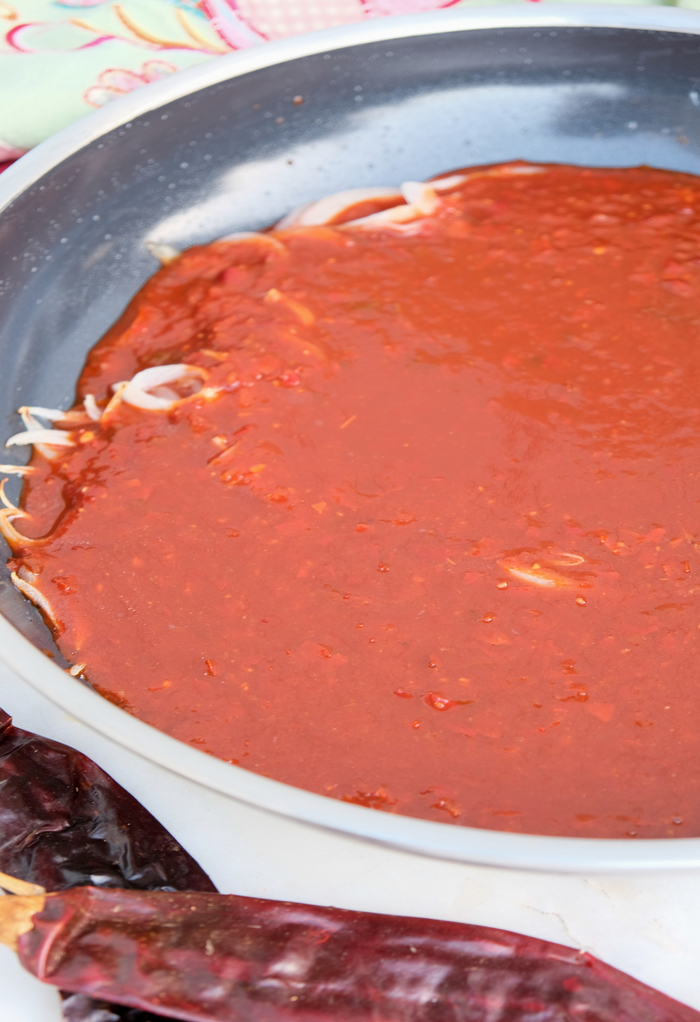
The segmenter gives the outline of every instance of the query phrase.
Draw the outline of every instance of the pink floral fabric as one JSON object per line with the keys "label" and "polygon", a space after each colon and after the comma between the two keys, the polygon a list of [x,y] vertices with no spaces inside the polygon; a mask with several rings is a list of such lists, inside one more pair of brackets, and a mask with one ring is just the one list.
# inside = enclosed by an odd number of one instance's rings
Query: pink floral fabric
{"label": "pink floral fabric", "polygon": [[388,15],[411,13],[451,7],[465,0],[0,0],[0,95],[6,100],[0,104],[0,170],[4,161],[13,160],[35,144],[83,114],[148,83],[218,55],[292,35]]}

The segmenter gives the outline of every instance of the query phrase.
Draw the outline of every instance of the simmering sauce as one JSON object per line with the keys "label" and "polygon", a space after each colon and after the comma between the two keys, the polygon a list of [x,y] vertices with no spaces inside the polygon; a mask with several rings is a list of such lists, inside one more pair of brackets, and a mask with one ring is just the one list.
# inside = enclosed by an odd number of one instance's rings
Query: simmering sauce
{"label": "simmering sauce", "polygon": [[605,171],[550,165],[530,174],[504,171],[471,175],[441,196],[439,207],[406,230],[379,224],[296,227],[191,249],[156,274],[90,356],[78,387],[104,410],[115,384],[150,366],[184,364],[192,367],[167,411],[117,403],[96,422],[58,424],[76,441],[50,460],[35,454],[15,528],[40,542],[15,541],[12,566],[50,602],[60,648],[94,686],[133,714],[201,750],[275,779],[372,808],[463,825],[542,834],[643,837],[700,836],[700,179],[646,168]]}

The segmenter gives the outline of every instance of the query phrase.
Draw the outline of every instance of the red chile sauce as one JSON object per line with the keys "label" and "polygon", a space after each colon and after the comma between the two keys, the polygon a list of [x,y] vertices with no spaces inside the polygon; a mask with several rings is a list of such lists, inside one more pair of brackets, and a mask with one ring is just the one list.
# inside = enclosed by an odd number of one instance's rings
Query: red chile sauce
{"label": "red chile sauce", "polygon": [[451,193],[417,233],[337,227],[295,228],[274,234],[287,251],[244,241],[193,248],[155,275],[89,357],[78,388],[105,403],[111,384],[149,366],[183,361],[206,368],[217,398],[201,392],[167,413],[120,405],[106,423],[76,431],[82,442],[50,464],[37,455],[22,500],[33,518],[15,522],[29,536],[50,536],[44,544],[13,551],[57,612],[60,648],[99,690],[140,718],[197,748],[272,778],[364,806],[456,824],[540,834],[657,837],[700,835],[700,524],[700,234],[700,179],[651,169],[597,170],[552,165],[532,176],[475,176]]}

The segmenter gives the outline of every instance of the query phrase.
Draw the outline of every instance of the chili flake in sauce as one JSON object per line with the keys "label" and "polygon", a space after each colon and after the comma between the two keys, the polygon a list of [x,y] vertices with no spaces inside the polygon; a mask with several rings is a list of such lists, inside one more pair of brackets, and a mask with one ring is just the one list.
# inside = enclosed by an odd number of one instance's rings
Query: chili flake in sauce
{"label": "chili flake in sauce", "polygon": [[[464,175],[414,218],[289,227],[188,250],[155,275],[89,357],[77,391],[86,408],[58,424],[73,445],[35,454],[24,487],[21,518],[4,513],[18,585],[53,617],[59,647],[97,689],[141,719],[220,758],[287,783],[373,808],[457,824],[539,834],[660,837],[700,835],[700,725],[697,714],[700,649],[700,232],[700,179],[646,168],[617,170],[513,165]],[[184,366],[142,377],[143,390],[112,389],[146,368]]]}

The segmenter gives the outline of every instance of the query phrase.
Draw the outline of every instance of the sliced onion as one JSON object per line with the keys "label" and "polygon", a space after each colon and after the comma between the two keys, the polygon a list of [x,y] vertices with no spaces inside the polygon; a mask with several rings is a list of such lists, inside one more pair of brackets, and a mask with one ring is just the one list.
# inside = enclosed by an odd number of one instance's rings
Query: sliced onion
{"label": "sliced onion", "polygon": [[39,591],[36,587],[21,579],[15,572],[11,572],[11,579],[16,588],[41,610],[56,629],[60,628],[60,624],[46,596]]}
{"label": "sliced onion", "polygon": [[3,480],[0,484],[0,500],[4,506],[0,511],[0,532],[13,550],[18,546],[39,545],[44,540],[27,538],[17,531],[11,522],[17,518],[30,518],[27,513],[14,505],[5,494],[4,487],[7,480]]}
{"label": "sliced onion", "polygon": [[429,183],[409,181],[401,184],[401,191],[408,205],[412,207],[416,213],[427,216],[435,212],[440,205],[440,201],[434,188]]}
{"label": "sliced onion", "polygon": [[545,171],[545,167],[538,165],[509,165],[497,169],[492,172],[492,176],[528,175],[541,173]]}
{"label": "sliced onion", "polygon": [[520,580],[529,582],[544,587],[553,587],[557,585],[556,579],[524,569],[506,566],[506,570]]}
{"label": "sliced onion", "polygon": [[[183,398],[177,397],[167,398],[154,395],[149,391],[183,379],[189,376],[199,378],[203,383],[209,375],[200,367],[187,364],[173,364],[153,367],[140,371],[129,381],[123,381],[112,385],[115,397],[130,405],[148,410],[168,410],[176,405]],[[113,399],[105,411],[110,410],[113,405]]]}
{"label": "sliced onion", "polygon": [[94,395],[90,394],[86,394],[83,402],[86,413],[91,420],[98,421],[101,417],[102,413],[96,402]]}
{"label": "sliced onion", "polygon": [[65,418],[67,413],[63,410],[46,408],[38,406],[23,406],[19,410],[20,414],[26,413],[28,416],[41,418],[51,422],[59,421]]}
{"label": "sliced onion", "polygon": [[14,551],[17,547],[25,545],[37,545],[39,541],[28,539],[18,532],[11,523],[14,518],[23,516],[17,515],[7,509],[0,509],[0,534],[2,534],[12,550]]}
{"label": "sliced onion", "polygon": [[9,499],[5,493],[5,484],[7,480],[3,479],[0,483],[0,500],[5,508],[15,513],[19,516],[25,516],[26,513],[17,508]]}
{"label": "sliced onion", "polygon": [[405,231],[413,226],[416,221],[422,219],[422,214],[412,205],[403,204],[344,223],[342,227],[355,227],[372,229],[376,227],[389,226],[399,230]]}
{"label": "sliced onion", "polygon": [[162,265],[167,266],[180,256],[180,252],[171,245],[148,241],[147,240],[146,245],[151,255],[160,261]]}
{"label": "sliced onion", "polygon": [[456,174],[426,182],[437,192],[446,191],[457,187],[468,179],[468,175],[460,174]]}
{"label": "sliced onion", "polygon": [[360,203],[374,200],[393,199],[400,203],[402,196],[400,190],[394,187],[375,186],[348,189],[325,197],[314,202],[303,205],[294,210],[275,225],[275,229],[279,230],[294,227],[322,225],[334,220],[345,211]]}
{"label": "sliced onion", "polygon": [[37,429],[30,429],[25,432],[16,434],[10,437],[5,444],[6,447],[27,445],[34,444],[44,444],[52,446],[74,446],[74,441],[69,433],[65,431],[39,428]]}
{"label": "sliced onion", "polygon": [[477,170],[470,172],[465,176],[464,180],[472,181],[479,178],[490,177],[524,176],[543,173],[546,167],[535,165],[507,165]]}
{"label": "sliced onion", "polygon": [[78,410],[68,410],[54,409],[37,406],[23,406],[18,409],[26,429],[42,429],[42,424],[37,420],[42,419],[52,422],[61,421],[71,422],[80,425],[84,424],[86,412],[82,412]]}
{"label": "sliced onion", "polygon": [[18,410],[19,413],[26,430],[34,430],[43,428],[41,423],[33,416],[29,406],[21,406]]}
{"label": "sliced onion", "polygon": [[270,235],[264,234],[259,232],[245,231],[240,232],[235,232],[217,239],[217,242],[227,243],[246,242],[251,242],[258,243],[271,248],[286,255],[287,250],[283,243]]}

